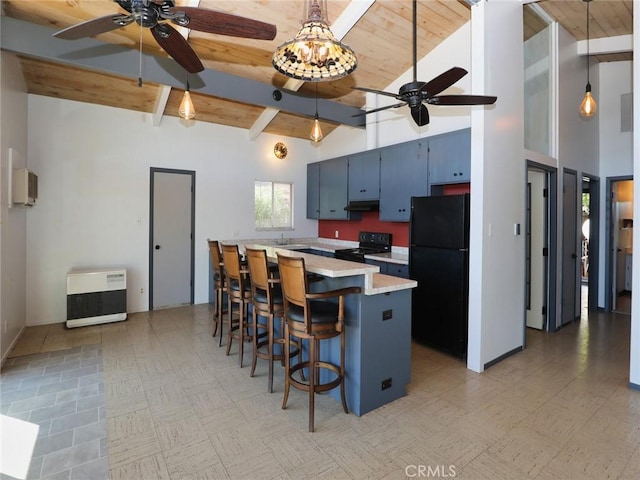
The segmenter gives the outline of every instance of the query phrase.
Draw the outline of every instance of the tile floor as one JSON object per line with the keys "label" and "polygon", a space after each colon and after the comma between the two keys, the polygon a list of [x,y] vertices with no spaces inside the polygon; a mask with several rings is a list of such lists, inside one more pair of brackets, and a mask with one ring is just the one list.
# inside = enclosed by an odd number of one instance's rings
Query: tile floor
{"label": "tile floor", "polygon": [[[259,361],[255,378],[249,378],[249,368],[238,369],[235,348],[229,358],[211,337],[211,308],[206,305],[132,314],[126,322],[66,331],[59,326],[29,328],[4,366],[2,376],[2,412],[13,403],[10,390],[3,388],[16,364],[47,349],[58,350],[63,357],[101,351],[104,388],[105,410],[99,410],[106,432],[110,480],[150,479],[405,479],[409,478],[514,479],[640,479],[640,392],[628,389],[630,316],[596,312],[554,334],[527,331],[527,348],[479,375],[467,370],[461,361],[414,343],[412,350],[412,379],[405,397],[361,417],[343,413],[338,402],[325,395],[317,397],[315,434],[307,433],[307,396],[292,390],[287,410],[281,410],[283,377],[277,367],[273,394],[267,394],[266,365]],[[71,465],[79,459],[60,457],[32,470],[30,478],[59,478],[49,465]],[[62,478],[75,478],[73,467],[62,471]],[[63,351],[72,347],[81,349],[74,354]],[[85,479],[105,478],[102,472]]]}

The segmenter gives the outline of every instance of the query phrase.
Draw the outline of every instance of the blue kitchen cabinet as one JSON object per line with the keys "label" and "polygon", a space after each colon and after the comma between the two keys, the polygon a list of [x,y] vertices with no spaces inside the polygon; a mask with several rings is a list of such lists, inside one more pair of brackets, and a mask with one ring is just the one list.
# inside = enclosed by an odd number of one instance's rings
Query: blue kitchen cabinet
{"label": "blue kitchen cabinet", "polygon": [[416,141],[395,145],[381,149],[380,158],[380,209],[379,218],[383,221],[395,221],[408,222],[410,217],[411,196],[428,196],[427,174],[428,176],[426,141]]}
{"label": "blue kitchen cabinet", "polygon": [[348,156],[348,201],[378,200],[380,192],[380,159],[378,150],[371,150]]}
{"label": "blue kitchen cabinet", "polygon": [[320,165],[318,162],[307,165],[307,219],[320,219]]}
{"label": "blue kitchen cabinet", "polygon": [[429,138],[428,145],[428,167],[429,183],[433,185],[470,182],[471,133],[469,129],[465,129]]}
{"label": "blue kitchen cabinet", "polygon": [[347,220],[349,216],[348,212],[344,209],[348,202],[348,157],[341,157],[320,162],[319,173],[319,189],[320,219],[330,219]]}

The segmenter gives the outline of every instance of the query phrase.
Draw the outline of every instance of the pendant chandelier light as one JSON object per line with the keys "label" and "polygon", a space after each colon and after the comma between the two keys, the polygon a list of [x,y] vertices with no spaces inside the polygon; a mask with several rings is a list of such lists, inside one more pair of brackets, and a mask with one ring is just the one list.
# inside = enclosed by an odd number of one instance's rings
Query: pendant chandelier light
{"label": "pendant chandelier light", "polygon": [[589,118],[595,115],[597,108],[597,104],[591,93],[591,85],[589,79],[589,59],[590,61],[589,50],[589,4],[591,0],[583,0],[587,5],[587,53],[586,57],[587,67],[587,82],[584,96],[580,106],[580,115],[584,118]]}
{"label": "pendant chandelier light", "polygon": [[321,141],[323,137],[323,135],[320,124],[319,120],[318,111],[318,88],[316,83],[316,109],[315,114],[314,121],[310,135],[311,140],[317,143]]}
{"label": "pendant chandelier light", "polygon": [[[287,77],[310,82],[330,81],[344,77],[352,73],[357,68],[357,59],[352,49],[338,41],[330,30],[325,16],[326,8],[326,0],[308,0],[306,20],[297,34],[293,39],[279,46],[273,55],[272,62],[274,68]],[[324,9],[321,8],[319,2],[322,2]]]}
{"label": "pendant chandelier light", "polygon": [[187,120],[194,119],[196,115],[195,107],[194,106],[190,95],[190,91],[188,79],[186,83],[186,88],[184,93],[183,98],[179,107],[179,113],[178,111],[180,117]]}

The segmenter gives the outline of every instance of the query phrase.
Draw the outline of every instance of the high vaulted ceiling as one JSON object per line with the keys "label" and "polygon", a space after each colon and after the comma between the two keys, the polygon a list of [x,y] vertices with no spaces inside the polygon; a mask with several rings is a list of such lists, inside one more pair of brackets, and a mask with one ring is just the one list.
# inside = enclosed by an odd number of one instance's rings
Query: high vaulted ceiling
{"label": "high vaulted ceiling", "polygon": [[[304,0],[262,0],[176,0],[176,4],[220,11],[275,24],[278,33],[273,41],[255,40],[187,31],[189,42],[205,66],[205,72],[189,76],[192,97],[197,109],[197,120],[245,128],[252,138],[264,132],[307,139],[315,109],[316,87],[323,132],[327,135],[340,124],[364,125],[364,117],[353,117],[365,104],[365,94],[350,87],[355,86],[383,89],[412,66],[412,8],[410,0],[328,0],[327,12],[334,34],[356,51],[359,66],[351,76],[331,82],[307,83],[287,79],[271,66],[271,56],[277,46],[292,38],[297,32],[303,19]],[[4,0],[1,48],[18,53],[29,93],[111,106],[152,113],[157,122],[165,115],[176,116],[187,74],[161,50],[149,31],[134,24],[99,35],[95,39],[61,40],[50,36],[56,31],[87,20],[114,13],[126,13],[113,0]],[[470,20],[470,7],[461,0],[418,1],[418,58],[422,58],[444,39]],[[525,39],[545,27],[541,15],[557,21],[578,40],[586,39],[586,3],[581,0],[541,0],[524,8]],[[590,4],[590,39],[632,35],[632,0],[593,0]],[[595,54],[597,61],[631,60],[631,52]],[[272,93],[277,89],[283,93],[282,101],[275,100]],[[142,87],[137,85],[142,72]],[[143,56],[139,54],[141,38]]]}

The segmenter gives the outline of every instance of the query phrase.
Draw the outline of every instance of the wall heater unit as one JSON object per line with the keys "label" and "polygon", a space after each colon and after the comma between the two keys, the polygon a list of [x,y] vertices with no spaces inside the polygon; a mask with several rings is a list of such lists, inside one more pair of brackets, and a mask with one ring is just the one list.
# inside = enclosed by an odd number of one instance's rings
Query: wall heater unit
{"label": "wall heater unit", "polygon": [[75,327],[122,321],[127,318],[126,307],[126,269],[107,268],[105,269],[71,269],[67,275],[67,316],[66,327]]}

